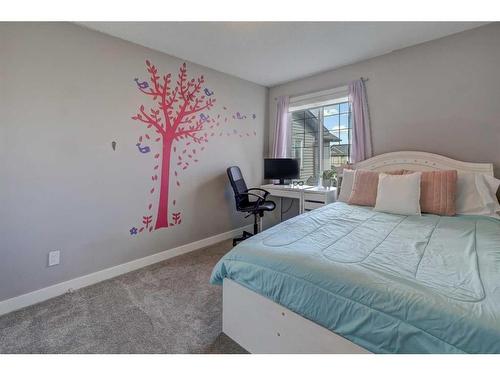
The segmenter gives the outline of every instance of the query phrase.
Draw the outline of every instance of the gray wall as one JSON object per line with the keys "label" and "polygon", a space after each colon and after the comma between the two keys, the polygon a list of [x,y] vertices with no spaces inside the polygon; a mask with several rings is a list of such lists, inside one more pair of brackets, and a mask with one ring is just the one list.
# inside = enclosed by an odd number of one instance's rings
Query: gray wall
{"label": "gray wall", "polygon": [[[367,92],[371,118],[374,150],[375,154],[404,150],[417,150],[436,153],[460,160],[475,162],[494,162],[496,176],[500,176],[500,23],[495,23],[416,46],[396,51],[386,55],[271,88],[269,94],[270,124],[274,123],[276,106],[274,98],[280,95],[297,95],[342,86],[359,77],[368,77]],[[273,126],[271,126],[269,145],[273,142]]]}
{"label": "gray wall", "polygon": [[[251,133],[251,137],[225,134],[210,140],[197,165],[180,174],[181,189],[171,184],[183,222],[177,226],[135,236],[129,235],[129,229],[139,224],[149,202],[154,153],[140,154],[135,145],[139,136],[144,133],[144,127],[131,119],[140,104],[150,103],[135,87],[134,77],[146,78],[144,59],[151,59],[162,72],[172,72],[175,78],[182,60],[71,24],[41,23],[0,23],[0,301],[5,299],[236,228],[250,222],[234,211],[232,194],[228,188],[225,170],[229,165],[240,165],[250,185],[256,185],[262,182],[262,156],[267,148],[265,123],[267,102],[266,88],[188,62],[189,76],[205,75],[207,87],[215,91],[217,106],[211,113],[224,115],[223,105],[230,111],[256,114],[256,120],[235,121],[230,118],[226,127],[230,132]],[[47,268],[47,253],[51,250],[61,250],[61,265]],[[116,152],[111,149],[111,141],[117,141]]]}

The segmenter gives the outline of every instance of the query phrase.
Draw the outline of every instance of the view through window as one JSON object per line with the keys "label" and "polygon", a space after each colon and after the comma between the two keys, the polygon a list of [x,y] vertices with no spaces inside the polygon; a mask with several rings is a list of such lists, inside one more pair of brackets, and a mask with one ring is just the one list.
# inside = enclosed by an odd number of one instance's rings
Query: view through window
{"label": "view through window", "polygon": [[299,159],[300,171],[300,180],[312,185],[317,184],[321,171],[327,172],[348,162],[350,157],[351,147],[350,108],[347,98],[343,98],[339,103],[326,106],[309,108],[291,112],[292,126],[292,157]]}

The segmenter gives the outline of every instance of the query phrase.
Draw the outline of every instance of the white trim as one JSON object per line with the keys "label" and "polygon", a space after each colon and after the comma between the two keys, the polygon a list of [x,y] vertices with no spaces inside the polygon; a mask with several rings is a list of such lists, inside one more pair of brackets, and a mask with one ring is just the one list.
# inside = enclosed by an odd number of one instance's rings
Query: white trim
{"label": "white trim", "polygon": [[341,86],[333,89],[310,93],[294,97],[290,97],[289,106],[289,112],[292,112],[309,108],[324,106],[340,103],[345,101],[344,98],[348,96],[348,86]]}
{"label": "white trim", "polygon": [[323,96],[333,96],[340,93],[344,93],[348,91],[348,87],[347,85],[345,86],[337,87],[332,89],[315,92],[305,94],[296,96],[290,97],[290,103],[295,103],[299,102],[303,100],[307,100]]}
{"label": "white trim", "polygon": [[234,237],[241,233],[244,230],[251,231],[253,225],[248,225],[243,227],[219,234],[180,246],[125,263],[76,278],[56,284],[15,297],[6,300],[0,301],[0,315],[4,314],[50,299],[63,294],[69,291],[78,289],[118,276],[173,257],[203,248]]}

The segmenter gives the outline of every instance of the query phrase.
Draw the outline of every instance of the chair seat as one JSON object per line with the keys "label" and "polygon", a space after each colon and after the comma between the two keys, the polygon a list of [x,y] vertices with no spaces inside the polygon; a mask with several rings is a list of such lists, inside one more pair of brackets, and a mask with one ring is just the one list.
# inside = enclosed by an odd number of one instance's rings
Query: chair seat
{"label": "chair seat", "polygon": [[[264,201],[258,206],[257,210],[260,211],[271,211],[275,209],[276,205],[273,201]],[[240,208],[243,210],[249,212],[254,210],[255,204],[254,202],[249,202],[251,203]]]}

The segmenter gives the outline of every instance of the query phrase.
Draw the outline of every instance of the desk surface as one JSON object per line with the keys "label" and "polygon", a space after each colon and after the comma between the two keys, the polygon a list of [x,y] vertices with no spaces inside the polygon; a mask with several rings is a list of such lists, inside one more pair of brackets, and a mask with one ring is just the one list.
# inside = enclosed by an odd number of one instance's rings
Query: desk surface
{"label": "desk surface", "polygon": [[336,191],[336,187],[326,188],[316,186],[306,185],[298,186],[294,186],[289,184],[283,185],[269,184],[265,184],[267,185],[262,185],[261,188],[265,190],[274,190],[297,191],[301,191],[314,192],[323,193],[331,191]]}
{"label": "desk surface", "polygon": [[271,184],[267,184],[261,186],[262,189],[267,190],[271,189],[272,190],[282,190],[297,191],[313,189],[315,187],[309,185],[295,186],[288,184],[283,185]]}
{"label": "desk surface", "polygon": [[337,187],[333,187],[327,188],[321,187],[315,186],[317,187],[312,187],[311,189],[307,189],[307,192],[317,192],[322,193],[329,192],[333,192],[337,190]]}

